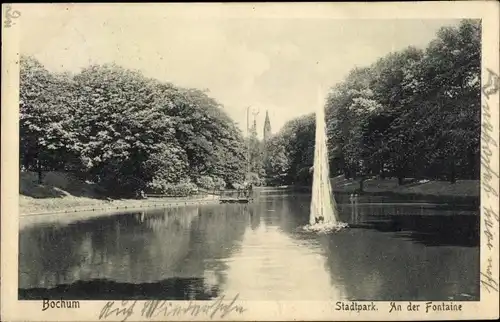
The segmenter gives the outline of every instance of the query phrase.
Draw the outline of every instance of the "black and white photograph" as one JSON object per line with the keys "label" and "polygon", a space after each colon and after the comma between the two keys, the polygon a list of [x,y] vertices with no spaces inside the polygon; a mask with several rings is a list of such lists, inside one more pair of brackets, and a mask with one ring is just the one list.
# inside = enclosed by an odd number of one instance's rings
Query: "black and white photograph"
{"label": "black and white photograph", "polygon": [[[498,55],[486,66],[484,36],[487,26],[483,17],[424,17],[354,17],[342,19],[293,14],[286,16],[287,4],[32,4],[3,6],[3,30],[19,37],[15,60],[17,87],[14,125],[18,130],[18,140],[13,142],[16,168],[9,167],[9,175],[19,175],[15,187],[17,210],[1,216],[16,216],[15,262],[15,302],[30,303],[31,317],[107,320],[267,319],[245,303],[328,303],[329,311],[283,308],[268,318],[327,319],[367,319],[381,313],[394,320],[409,314],[413,319],[458,316],[486,299],[498,301],[498,87]],[[487,315],[498,318],[498,302]],[[2,177],[6,154],[2,148]]]}

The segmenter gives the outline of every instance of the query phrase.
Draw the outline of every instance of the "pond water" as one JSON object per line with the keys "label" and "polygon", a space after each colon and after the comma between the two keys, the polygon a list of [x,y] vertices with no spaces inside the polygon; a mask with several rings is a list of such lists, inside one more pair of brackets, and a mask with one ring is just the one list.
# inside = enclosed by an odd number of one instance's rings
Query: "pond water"
{"label": "pond water", "polygon": [[428,203],[410,204],[382,198],[359,197],[357,203],[351,203],[347,196],[337,196],[341,220],[353,226],[337,233],[321,234],[304,232],[299,229],[308,223],[310,196],[267,193],[251,204],[222,204],[145,210],[141,212],[106,216],[69,222],[55,221],[33,225],[22,225],[19,246],[19,299],[26,299],[180,299],[211,299],[221,295],[234,296],[238,293],[240,300],[479,300],[479,217],[476,211],[465,208],[436,206]]}

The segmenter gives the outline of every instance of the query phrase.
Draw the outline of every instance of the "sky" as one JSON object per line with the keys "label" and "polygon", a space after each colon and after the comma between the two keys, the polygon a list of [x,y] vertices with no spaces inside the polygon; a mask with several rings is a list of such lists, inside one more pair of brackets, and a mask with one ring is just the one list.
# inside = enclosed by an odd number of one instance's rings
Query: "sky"
{"label": "sky", "polygon": [[54,5],[47,4],[22,7],[20,52],[24,54],[33,55],[44,64],[47,69],[57,72],[68,71],[77,72],[88,65],[114,62],[124,67],[140,70],[144,75],[183,86],[209,90],[209,95],[217,100],[246,134],[247,107],[250,106],[250,124],[255,112],[259,135],[262,136],[265,113],[269,112],[273,134],[277,132],[285,123],[295,117],[313,112],[321,105],[328,88],[339,82],[356,66],[367,66],[386,54],[412,46],[423,48],[432,40],[440,27],[457,24],[458,20],[376,19],[358,19],[316,18],[306,15],[265,15],[266,9],[253,7],[237,10],[227,5],[210,11],[201,7],[144,5],[136,4],[111,7],[103,5]]}

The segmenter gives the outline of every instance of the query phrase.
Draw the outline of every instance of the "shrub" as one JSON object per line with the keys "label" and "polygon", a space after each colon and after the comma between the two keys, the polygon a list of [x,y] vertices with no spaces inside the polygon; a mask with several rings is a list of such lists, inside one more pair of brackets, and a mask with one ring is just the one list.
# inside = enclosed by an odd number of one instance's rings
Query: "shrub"
{"label": "shrub", "polygon": [[254,186],[260,186],[262,181],[257,173],[252,172],[247,175],[247,182],[252,184]]}
{"label": "shrub", "polygon": [[170,193],[167,194],[171,194],[174,196],[187,196],[194,193],[197,189],[197,187],[195,184],[188,182],[184,182],[186,183],[180,183],[172,186],[172,189]]}
{"label": "shrub", "polygon": [[214,188],[215,184],[213,178],[209,176],[200,176],[197,180],[197,185],[202,188],[205,189],[210,190]]}
{"label": "shrub", "polygon": [[217,189],[224,189],[226,187],[226,183],[222,178],[218,177],[214,177],[213,179],[214,183],[214,188]]}
{"label": "shrub", "polygon": [[155,178],[153,181],[148,183],[146,188],[147,190],[147,192],[155,194],[161,194],[165,193],[167,183],[165,181],[161,180],[159,180]]}
{"label": "shrub", "polygon": [[244,186],[242,184],[238,183],[232,183],[231,185],[233,189],[242,189]]}
{"label": "shrub", "polygon": [[176,184],[167,183],[167,182],[155,179],[150,183],[149,183],[147,187],[149,193],[158,194],[163,194],[174,197],[181,197],[190,195],[196,192],[197,186],[190,182],[183,182]]}

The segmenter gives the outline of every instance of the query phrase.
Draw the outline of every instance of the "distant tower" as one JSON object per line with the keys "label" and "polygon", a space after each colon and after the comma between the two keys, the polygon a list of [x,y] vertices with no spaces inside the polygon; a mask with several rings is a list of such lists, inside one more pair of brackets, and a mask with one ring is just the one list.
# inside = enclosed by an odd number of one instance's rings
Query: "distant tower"
{"label": "distant tower", "polygon": [[271,126],[269,117],[268,112],[267,110],[266,112],[265,122],[264,124],[263,141],[266,142],[271,136]]}

